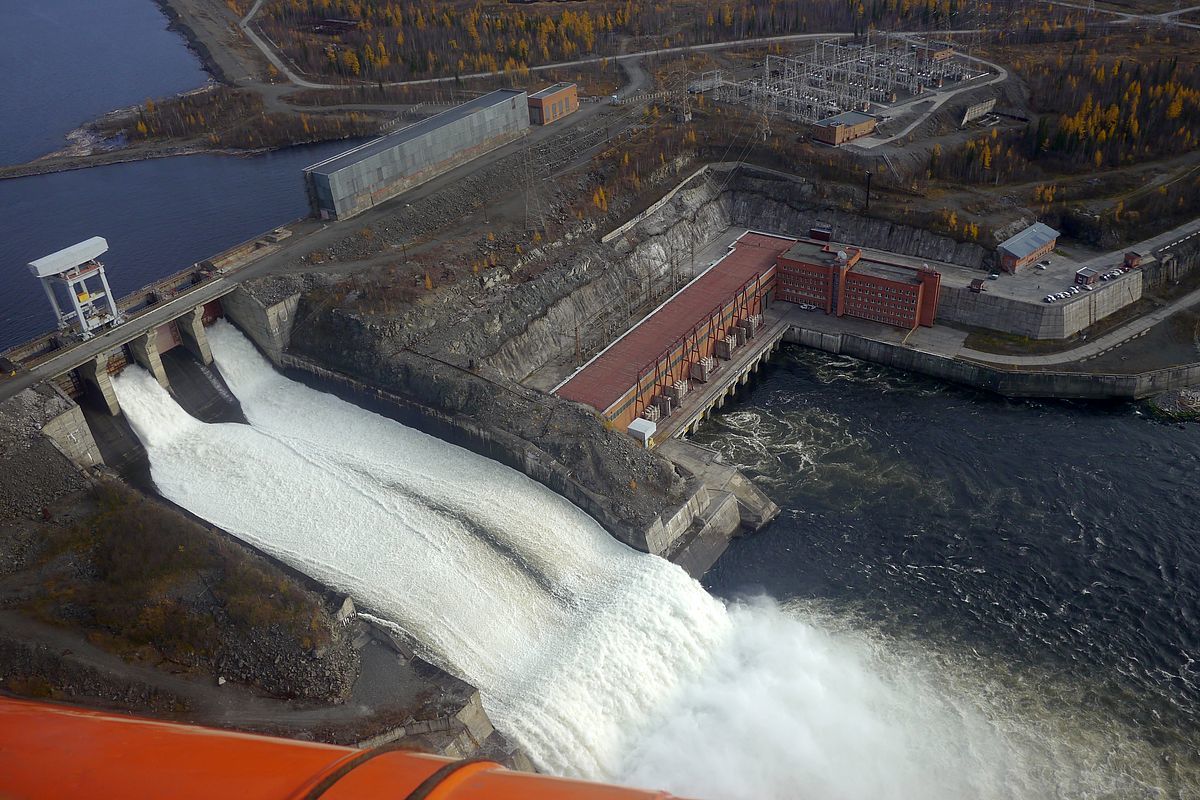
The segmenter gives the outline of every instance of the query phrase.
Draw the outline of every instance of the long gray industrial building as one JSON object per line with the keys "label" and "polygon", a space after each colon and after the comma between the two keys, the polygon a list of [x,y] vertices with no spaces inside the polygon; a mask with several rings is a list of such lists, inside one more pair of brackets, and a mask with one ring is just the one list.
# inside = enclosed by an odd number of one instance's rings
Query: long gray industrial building
{"label": "long gray industrial building", "polygon": [[325,219],[346,219],[447,171],[520,137],[529,127],[528,99],[524,90],[502,89],[487,94],[313,165],[304,170],[306,187],[314,214]]}

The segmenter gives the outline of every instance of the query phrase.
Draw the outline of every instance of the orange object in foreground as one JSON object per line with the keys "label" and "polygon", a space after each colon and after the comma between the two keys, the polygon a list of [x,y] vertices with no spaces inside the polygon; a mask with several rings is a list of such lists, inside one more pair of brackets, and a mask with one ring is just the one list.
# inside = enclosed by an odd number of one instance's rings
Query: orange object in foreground
{"label": "orange object in foreground", "polygon": [[491,761],[456,761],[387,747],[363,750],[191,726],[55,705],[0,698],[0,798],[121,798],[158,797],[203,800],[228,797],[243,800],[383,800],[664,800],[669,795],[511,771]]}

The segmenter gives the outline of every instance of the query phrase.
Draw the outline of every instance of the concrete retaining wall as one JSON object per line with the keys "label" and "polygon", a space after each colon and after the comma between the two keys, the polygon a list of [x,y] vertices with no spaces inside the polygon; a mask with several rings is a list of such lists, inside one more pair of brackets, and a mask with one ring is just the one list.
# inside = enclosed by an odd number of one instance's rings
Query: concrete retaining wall
{"label": "concrete retaining wall", "polygon": [[951,287],[943,285],[937,312],[938,320],[1011,333],[1036,339],[1063,339],[1073,336],[1113,313],[1141,299],[1143,291],[1141,270],[1133,270],[1111,281],[1099,283],[1095,290],[1077,295],[1070,300],[1053,303],[1022,301],[998,296],[989,292],[975,293],[964,287]]}
{"label": "concrete retaining wall", "polygon": [[1128,375],[1094,374],[1067,372],[1008,370],[959,359],[954,359],[850,334],[833,334],[793,327],[786,336],[787,341],[828,352],[845,355],[989,391],[1009,397],[1029,397],[1102,400],[1140,400],[1166,390],[1200,384],[1200,363]]}
{"label": "concrete retaining wall", "polygon": [[238,288],[222,298],[222,306],[226,316],[242,330],[276,366],[281,365],[281,359],[290,342],[296,312],[301,296],[297,293],[271,305],[265,305],[242,287]]}
{"label": "concrete retaining wall", "polygon": [[103,464],[103,458],[81,409],[77,404],[63,396],[70,404],[69,408],[43,425],[41,431],[61,453],[77,466],[84,469]]}

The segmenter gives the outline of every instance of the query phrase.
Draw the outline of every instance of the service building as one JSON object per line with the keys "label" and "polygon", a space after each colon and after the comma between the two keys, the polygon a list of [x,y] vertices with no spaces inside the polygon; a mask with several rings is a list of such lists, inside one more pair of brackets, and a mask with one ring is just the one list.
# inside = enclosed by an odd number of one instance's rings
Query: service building
{"label": "service building", "polygon": [[1042,223],[1036,223],[998,245],[1001,268],[1010,273],[1014,273],[1050,253],[1055,249],[1059,232]]}
{"label": "service building", "polygon": [[885,260],[881,257],[865,258],[862,249],[810,240],[799,240],[779,257],[776,270],[777,297],[780,301],[814,305],[829,314],[854,317],[910,329],[934,324],[941,283],[941,274],[928,267],[917,268]]}
{"label": "service building", "polygon": [[534,93],[528,96],[529,120],[532,125],[548,125],[578,110],[578,96],[576,83],[559,83]]}
{"label": "service building", "polygon": [[529,118],[525,91],[502,88],[313,165],[304,170],[306,188],[314,215],[324,219],[345,219],[368,209],[441,174],[518,138],[528,130]]}
{"label": "service building", "polygon": [[813,124],[811,131],[812,138],[824,143],[836,146],[873,133],[876,129],[877,121],[875,117],[867,114],[856,112],[846,112],[820,121]]}

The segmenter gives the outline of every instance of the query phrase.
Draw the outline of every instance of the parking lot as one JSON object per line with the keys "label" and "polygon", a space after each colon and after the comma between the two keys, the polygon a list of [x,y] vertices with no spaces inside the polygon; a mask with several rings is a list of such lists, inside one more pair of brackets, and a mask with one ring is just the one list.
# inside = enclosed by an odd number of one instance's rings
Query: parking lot
{"label": "parking lot", "polygon": [[1045,266],[1029,265],[1016,274],[998,272],[993,279],[979,270],[955,265],[940,264],[936,265],[943,276],[943,285],[966,288],[976,279],[984,279],[984,291],[998,297],[1032,303],[1045,303],[1046,296],[1066,293],[1066,297],[1054,299],[1058,303],[1068,303],[1092,292],[1102,291],[1109,286],[1110,281],[1097,281],[1091,292],[1075,285],[1076,272],[1085,265],[1095,267],[1099,264],[1104,274],[1119,267],[1121,262],[1119,255],[1112,255],[1107,258],[1090,257],[1081,261],[1057,251],[1044,258]]}

